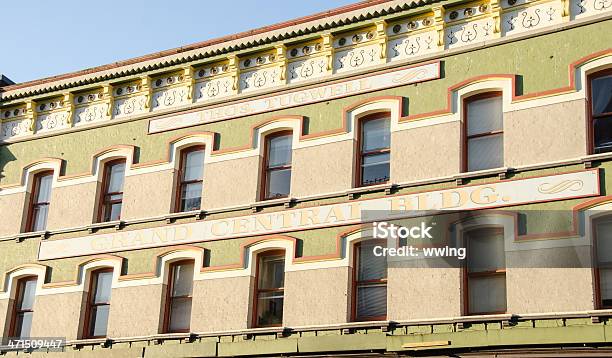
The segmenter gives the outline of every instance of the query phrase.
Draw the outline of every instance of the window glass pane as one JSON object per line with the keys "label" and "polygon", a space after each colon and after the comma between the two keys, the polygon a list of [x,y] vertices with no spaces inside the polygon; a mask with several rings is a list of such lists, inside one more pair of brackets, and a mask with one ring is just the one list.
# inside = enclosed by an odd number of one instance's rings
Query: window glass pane
{"label": "window glass pane", "polygon": [[479,229],[466,232],[467,244],[468,268],[470,272],[475,272],[492,271],[505,268],[505,254],[503,232],[500,230],[492,228],[493,229]]}
{"label": "window glass pane", "polygon": [[186,184],[182,186],[181,201],[181,211],[199,210],[201,205],[202,184],[203,183],[200,182],[196,183]]}
{"label": "window glass pane", "polygon": [[269,138],[268,147],[268,167],[273,167],[289,165],[291,164],[292,156],[292,135],[286,135],[282,136],[273,137]]}
{"label": "window glass pane", "polygon": [[48,174],[50,175],[46,175],[38,177],[37,190],[38,190],[37,194],[36,203],[47,202],[51,201],[50,200],[51,189],[53,174]]}
{"label": "window glass pane", "polygon": [[612,75],[608,75],[603,77],[597,78],[592,81],[592,111],[594,115],[612,112]]}
{"label": "window glass pane", "polygon": [[283,292],[263,292],[258,294],[257,311],[257,326],[275,325],[282,324],[284,296]]}
{"label": "window glass pane", "polygon": [[389,161],[390,157],[390,153],[382,153],[384,154],[369,155],[363,157],[362,172],[362,184],[364,185],[382,183],[389,181],[390,171],[390,166]]}
{"label": "window glass pane", "polygon": [[502,167],[503,165],[503,135],[501,134],[474,138],[468,140],[468,171],[474,171]]}
{"label": "window glass pane", "polygon": [[18,314],[16,318],[15,335],[20,338],[29,338],[32,324],[33,312],[24,312]]}
{"label": "window glass pane", "polygon": [[21,287],[20,297],[21,301],[19,306],[19,310],[32,310],[34,303],[35,295],[37,280],[28,280],[24,281]]}
{"label": "window glass pane", "polygon": [[390,118],[382,118],[380,119],[364,121],[362,127],[362,152],[366,152],[378,149],[385,149],[390,147]]}
{"label": "window glass pane", "polygon": [[45,204],[34,206],[32,216],[32,231],[40,231],[45,230],[47,221],[48,214],[48,210],[49,206]]}
{"label": "window glass pane", "polygon": [[172,296],[190,296],[192,293],[194,267],[194,263],[186,263],[182,264],[173,266]]}
{"label": "window glass pane", "polygon": [[597,223],[596,228],[596,236],[597,240],[596,244],[597,250],[598,263],[603,264],[607,263],[612,264],[612,221],[610,222],[601,222]]}
{"label": "window glass pane", "polygon": [[111,291],[113,272],[101,272],[96,275],[95,290],[95,294],[93,299],[93,303],[106,303],[110,302]]}
{"label": "window glass pane", "polygon": [[282,169],[280,170],[276,170],[268,171],[267,189],[266,198],[275,198],[284,197],[288,196],[290,191],[291,175],[291,169]]}
{"label": "window glass pane", "polygon": [[105,217],[105,221],[111,221],[120,220],[120,216],[121,212],[122,204],[121,202],[117,203],[107,205],[107,208]]}
{"label": "window glass pane", "polygon": [[374,247],[381,244],[371,243],[364,241],[359,245],[358,268],[358,281],[372,280],[383,279],[387,277],[387,262],[385,256],[375,256],[373,252]]}
{"label": "window glass pane", "polygon": [[493,276],[470,278],[468,282],[469,300],[469,309],[470,313],[479,313],[502,312],[506,312],[506,280],[505,275],[496,275]]}
{"label": "window glass pane", "polygon": [[177,298],[172,300],[172,303],[170,309],[170,314],[169,331],[180,331],[189,330],[190,326],[191,310],[192,306],[192,302],[191,298]]}
{"label": "window glass pane", "polygon": [[113,165],[109,168],[108,187],[108,193],[121,192],[123,191],[123,186],[125,170],[125,163],[118,163]]}
{"label": "window glass pane", "polygon": [[261,289],[282,288],[284,285],[284,256],[261,256],[259,264],[259,273],[258,271],[259,279],[258,288]]}
{"label": "window glass pane", "polygon": [[106,336],[110,306],[110,305],[93,306],[91,311],[90,326],[90,336],[95,337],[102,336]]}
{"label": "window glass pane", "polygon": [[356,311],[358,318],[376,317],[382,317],[386,316],[387,306],[387,286],[382,284],[380,285],[374,285],[362,286],[357,288],[357,304]]}
{"label": "window glass pane", "polygon": [[600,289],[601,301],[602,305],[608,307],[612,306],[612,269],[600,269],[599,272]]}
{"label": "window glass pane", "polygon": [[203,176],[204,162],[204,150],[195,150],[187,153],[185,157],[185,164],[183,176],[183,181],[202,180]]}
{"label": "window glass pane", "polygon": [[612,116],[608,116],[595,119],[593,124],[594,126],[594,142],[595,152],[598,153],[612,151]]}
{"label": "window glass pane", "polygon": [[502,100],[502,96],[499,96],[467,102],[467,135],[470,136],[476,134],[484,133],[499,130],[503,130],[503,123]]}

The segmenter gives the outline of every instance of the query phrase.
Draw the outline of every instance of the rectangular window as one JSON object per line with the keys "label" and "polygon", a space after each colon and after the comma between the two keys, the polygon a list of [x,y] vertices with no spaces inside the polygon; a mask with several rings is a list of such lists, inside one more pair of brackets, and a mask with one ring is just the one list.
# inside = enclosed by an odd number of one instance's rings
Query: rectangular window
{"label": "rectangular window", "polygon": [[390,118],[388,113],[379,113],[361,120],[361,125],[359,146],[360,146],[358,177],[357,184],[363,186],[382,184],[388,182],[390,178]]}
{"label": "rectangular window", "polygon": [[596,74],[589,78],[589,100],[590,104],[589,109],[592,131],[593,153],[600,153],[612,151],[612,70],[608,70]]}
{"label": "rectangular window", "polygon": [[14,310],[12,328],[9,336],[17,338],[29,338],[32,324],[33,310],[37,281],[37,277],[26,277],[28,278],[23,278],[18,281],[17,288],[16,297],[14,305]]}
{"label": "rectangular window", "polygon": [[263,183],[264,191],[264,200],[282,198],[288,197],[290,192],[292,152],[292,133],[284,131],[270,135],[266,139],[266,143],[264,163],[265,170]]}
{"label": "rectangular window", "polygon": [[474,96],[467,99],[464,104],[465,108],[465,114],[464,119],[466,144],[465,142],[464,171],[475,171],[503,167],[503,123],[502,96],[501,92],[492,92]]}
{"label": "rectangular window", "polygon": [[467,266],[466,270],[467,286],[467,314],[473,314],[506,313],[506,274],[504,240],[503,228],[481,228],[467,231],[464,236],[467,250]]}
{"label": "rectangular window", "polygon": [[355,266],[354,313],[354,320],[358,321],[381,320],[385,320],[387,315],[387,264],[385,256],[375,256],[373,251],[375,246],[380,245],[380,241],[373,240],[369,240],[357,244],[355,248]]}
{"label": "rectangular window", "polygon": [[105,171],[104,176],[100,220],[104,222],[120,220],[123,197],[123,188],[125,172],[125,160],[109,162],[105,166]]}
{"label": "rectangular window", "polygon": [[285,257],[284,252],[276,251],[258,255],[255,294],[255,327],[279,326],[282,324],[284,296],[284,285]]}
{"label": "rectangular window", "polygon": [[29,214],[29,231],[41,231],[46,229],[47,219],[51,196],[51,190],[53,178],[53,172],[44,172],[35,175],[31,196],[31,204]]}
{"label": "rectangular window", "polygon": [[598,285],[598,308],[612,308],[612,220],[608,219],[602,219],[596,223],[595,227],[596,242],[595,240],[596,250],[596,277]]}
{"label": "rectangular window", "polygon": [[178,205],[178,211],[183,212],[195,210],[200,210],[201,206],[201,199],[203,183],[204,159],[204,148],[200,146],[189,148],[183,151],[181,157],[181,163],[179,187],[177,191],[179,196]]}
{"label": "rectangular window", "polygon": [[189,332],[191,315],[194,266],[194,261],[184,261],[175,263],[170,266],[170,281],[168,285],[168,290],[166,328],[166,332]]}
{"label": "rectangular window", "polygon": [[112,269],[105,269],[92,272],[88,304],[88,321],[86,333],[88,338],[105,337],[107,333],[108,320],[110,311],[110,303],[113,274]]}

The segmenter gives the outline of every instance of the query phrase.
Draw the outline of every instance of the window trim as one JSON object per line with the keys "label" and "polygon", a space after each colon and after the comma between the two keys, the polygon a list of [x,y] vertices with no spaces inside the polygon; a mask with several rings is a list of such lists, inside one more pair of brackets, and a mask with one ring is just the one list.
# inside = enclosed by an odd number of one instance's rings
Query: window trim
{"label": "window trim", "polygon": [[[463,308],[464,314],[468,316],[481,315],[504,314],[508,313],[507,308],[507,290],[506,293],[506,311],[475,312],[471,312],[469,306],[470,302],[469,301],[469,281],[471,277],[489,277],[502,276],[506,277],[507,273],[507,268],[490,271],[486,271],[473,273],[469,273],[468,258],[466,255],[466,259],[462,269],[462,278],[464,290],[463,291],[464,306]],[[469,244],[469,240],[467,240],[465,235],[471,231],[474,231],[482,229],[493,229],[500,232],[503,236],[505,229],[503,226],[495,225],[481,225],[462,231],[462,239],[467,253],[470,253]],[[506,281],[506,291],[507,289],[507,279]]]}
{"label": "window trim", "polygon": [[[111,267],[102,267],[104,268],[93,269],[89,274],[89,290],[87,296],[86,310],[85,317],[85,321],[83,327],[83,338],[87,339],[91,339],[104,338],[108,335],[101,336],[97,336],[91,335],[91,315],[94,307],[102,306],[105,305],[110,307],[111,303],[110,302],[94,304],[92,303],[95,293],[95,289],[97,289],[97,284],[98,282],[97,275],[108,272],[112,273],[114,279],[114,269]],[[96,282],[96,287],[94,287],[94,282]],[[111,286],[111,293],[112,291],[112,284]],[[110,315],[110,309],[109,312]]]}
{"label": "window trim", "polygon": [[[252,318],[252,323],[251,327],[254,328],[282,327],[283,323],[278,324],[264,325],[259,325],[257,317],[258,307],[258,303],[259,293],[264,292],[283,292],[283,302],[285,297],[284,293],[285,289],[285,284],[282,288],[268,289],[259,290],[260,264],[260,258],[268,256],[282,256],[284,261],[283,282],[284,282],[286,271],[286,253],[284,249],[274,249],[257,253],[254,257],[256,262],[256,271],[254,283],[254,287]],[[284,315],[284,304],[283,306],[283,317]]]}
{"label": "window trim", "polygon": [[[198,183],[202,183],[203,187],[203,175],[201,180],[197,180],[183,181],[183,174],[185,170],[186,159],[188,154],[197,151],[203,151],[205,154],[205,145],[193,145],[180,150],[180,156],[179,169],[177,173],[177,180],[175,198],[174,212],[177,213],[184,212],[181,209],[181,198],[183,186],[190,184]],[[201,209],[201,203],[200,206]]]}
{"label": "window trim", "polygon": [[[33,275],[29,275],[20,278],[16,280],[17,285],[15,293],[15,299],[11,311],[11,315],[8,334],[8,337],[17,337],[15,331],[17,322],[17,318],[18,314],[26,312],[34,312],[34,308],[27,310],[20,310],[18,307],[21,305],[23,298],[21,294],[21,288],[25,286],[26,282],[31,281],[37,281],[39,276]],[[35,295],[36,298],[36,292]]]}
{"label": "window trim", "polygon": [[363,240],[354,244],[353,246],[354,254],[353,261],[351,293],[352,298],[351,301],[351,321],[354,322],[383,321],[387,320],[388,315],[382,316],[361,317],[357,315],[357,290],[360,284],[363,286],[384,284],[386,288],[388,285],[388,271],[387,274],[387,278],[383,279],[375,280],[358,281],[360,250],[363,242],[386,244],[386,240],[382,239],[369,240]]}
{"label": "window trim", "polygon": [[390,183],[390,178],[386,181],[377,183],[365,184],[362,183],[362,170],[363,158],[366,156],[387,153],[391,154],[391,145],[387,148],[363,153],[362,149],[363,137],[363,127],[366,122],[379,119],[388,118],[391,123],[391,112],[387,111],[379,111],[365,116],[358,119],[357,131],[356,152],[357,154],[355,160],[356,167],[355,174],[355,187],[365,187]]}
{"label": "window trim", "polygon": [[51,176],[55,175],[53,170],[46,170],[37,173],[33,175],[32,189],[31,189],[29,201],[28,212],[26,223],[27,232],[34,232],[34,211],[36,207],[44,205],[48,207],[51,203],[50,201],[46,202],[37,203],[37,197],[39,193],[40,185],[41,178],[49,175]]}
{"label": "window trim", "polygon": [[269,156],[269,151],[270,143],[271,139],[284,136],[289,136],[292,138],[292,142],[291,151],[293,152],[293,134],[293,130],[281,130],[265,135],[264,140],[264,150],[262,162],[261,183],[260,190],[261,192],[260,197],[262,201],[287,198],[291,195],[290,194],[278,197],[269,197],[267,194],[267,187],[269,179],[267,174],[272,171],[284,170],[289,169],[292,171],[293,161],[293,154],[292,152],[292,156],[291,165],[287,166],[281,166],[275,167],[271,169],[268,168]]}
{"label": "window trim", "polygon": [[[592,97],[593,93],[592,88],[592,84],[595,79],[612,75],[612,68],[607,68],[592,73],[587,75],[586,97],[587,117],[586,115],[587,139],[587,154],[595,154],[594,131],[594,120],[597,118],[594,118],[592,107]],[[608,116],[612,115],[612,112],[605,112],[607,113],[599,116]]]}
{"label": "window trim", "polygon": [[[107,222],[104,218],[106,206],[109,204],[123,203],[123,191],[119,192],[107,192],[108,188],[110,184],[110,168],[115,165],[123,163],[127,170],[127,162],[126,158],[118,158],[104,163],[103,177],[102,179],[100,196],[99,197],[97,223]],[[106,196],[121,195],[121,200],[114,200],[108,203],[106,201]],[[123,184],[125,185],[125,174],[124,172]]]}
{"label": "window trim", "polygon": [[[595,309],[611,309],[612,306],[603,305],[601,294],[601,288],[600,267],[598,255],[598,247],[597,226],[602,223],[612,223],[612,216],[607,215],[602,217],[596,218],[592,220],[592,235],[593,239],[592,244],[592,256],[594,285],[595,305]],[[612,264],[610,266],[606,266],[603,268],[612,268]]]}
{"label": "window trim", "polygon": [[[467,136],[468,120],[468,107],[471,102],[489,98],[501,97],[503,103],[503,91],[495,90],[485,92],[463,97],[462,104],[463,108],[462,109],[463,120],[461,126],[461,172],[465,173],[470,172],[468,169],[468,143],[470,139],[491,136],[497,135],[501,134],[503,139],[503,119],[502,122],[502,130],[499,130]],[[502,152],[502,168],[503,166],[503,154]],[[488,168],[492,170],[496,168]],[[503,109],[502,111],[502,117],[503,115]]]}
{"label": "window trim", "polygon": [[[190,328],[185,330],[170,330],[171,308],[173,299],[178,298],[190,298],[193,308],[193,290],[191,295],[186,296],[182,296],[172,297],[172,290],[174,283],[174,271],[175,267],[182,265],[189,264],[193,264],[195,269],[195,259],[191,258],[187,259],[183,259],[173,262],[168,265],[168,281],[166,289],[165,305],[164,310],[163,333],[189,333],[191,329],[191,321],[190,324]],[[192,281],[192,291],[193,289],[193,279]]]}

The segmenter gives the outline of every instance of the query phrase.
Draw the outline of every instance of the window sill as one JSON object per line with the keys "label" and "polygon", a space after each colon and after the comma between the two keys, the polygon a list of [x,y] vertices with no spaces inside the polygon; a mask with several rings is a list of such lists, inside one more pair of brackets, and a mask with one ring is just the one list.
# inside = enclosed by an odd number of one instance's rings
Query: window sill
{"label": "window sill", "polygon": [[47,239],[50,234],[50,232],[45,230],[46,231],[27,232],[19,234],[14,237],[16,242],[21,242],[27,239],[37,238],[41,238],[43,240]]}
{"label": "window sill", "polygon": [[110,221],[106,222],[96,223],[89,225],[86,227],[89,233],[92,233],[98,230],[108,228],[113,228],[113,227],[117,230],[119,230],[125,226],[125,221],[119,220],[115,220],[117,221]]}
{"label": "window sill", "polygon": [[250,205],[252,212],[256,212],[264,208],[273,206],[282,205],[286,208],[291,207],[297,200],[292,197],[286,197],[288,198],[272,199],[260,201],[255,202]]}

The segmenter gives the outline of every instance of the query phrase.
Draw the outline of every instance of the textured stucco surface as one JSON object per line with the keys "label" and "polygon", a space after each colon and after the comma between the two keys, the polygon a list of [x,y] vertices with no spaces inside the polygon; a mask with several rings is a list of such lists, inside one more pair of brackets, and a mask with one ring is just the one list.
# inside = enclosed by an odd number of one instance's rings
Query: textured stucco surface
{"label": "textured stucco surface", "polygon": [[350,319],[349,311],[350,307],[349,301],[350,295],[350,267],[345,267],[334,268],[294,271],[285,273],[285,294],[283,324],[287,326],[299,326],[344,323]]}
{"label": "textured stucco surface", "polygon": [[354,141],[348,140],[329,144],[298,149],[293,150],[292,167],[291,190],[291,196],[298,197],[326,193],[335,192],[348,189],[352,186],[354,169]]}
{"label": "textured stucco surface", "polygon": [[163,317],[163,308],[162,301],[164,285],[152,285],[133,287],[116,288],[112,290],[111,297],[111,303],[108,327],[108,335],[112,337],[129,337],[143,335],[150,335],[160,333]]}
{"label": "textured stucco surface", "polygon": [[252,276],[194,281],[193,292],[193,301],[191,321],[191,331],[196,332],[207,332],[249,328],[250,316],[252,302],[253,280]]}

